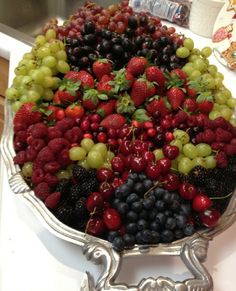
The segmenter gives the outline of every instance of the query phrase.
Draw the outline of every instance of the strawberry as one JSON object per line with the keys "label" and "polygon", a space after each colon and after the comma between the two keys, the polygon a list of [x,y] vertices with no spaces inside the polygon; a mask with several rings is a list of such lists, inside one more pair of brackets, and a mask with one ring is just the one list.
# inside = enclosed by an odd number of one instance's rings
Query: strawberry
{"label": "strawberry", "polygon": [[61,197],[61,192],[54,192],[50,194],[45,200],[45,204],[47,208],[51,209],[55,209],[58,205],[60,201]]}
{"label": "strawberry", "polygon": [[73,102],[77,100],[81,97],[81,93],[79,91],[81,83],[80,81],[74,82],[74,80],[64,78],[61,83],[59,87],[59,88],[54,95],[53,100],[54,103],[57,104],[61,104]]}
{"label": "strawberry", "polygon": [[156,96],[154,96],[154,97],[150,99],[148,104],[146,106],[147,111],[152,115],[153,114],[156,112],[159,112],[161,115],[163,117],[168,114],[170,113],[170,105],[167,100],[162,97]]}
{"label": "strawberry", "polygon": [[146,67],[148,67],[148,60],[146,58],[137,56],[136,57],[132,57],[128,63],[126,68],[134,77],[138,77],[140,75],[144,73]]}
{"label": "strawberry", "polygon": [[83,106],[84,107],[89,110],[93,110],[93,109],[97,108],[99,101],[98,95],[98,91],[95,89],[88,89],[84,91],[83,100],[82,102]]}
{"label": "strawberry", "polygon": [[182,70],[178,68],[171,70],[170,75],[170,76],[175,78],[176,77],[177,77],[183,81],[185,84],[187,80],[187,74]]}
{"label": "strawberry", "polygon": [[46,116],[48,121],[55,120],[62,120],[65,116],[64,109],[53,105],[48,105],[47,107],[43,107],[38,110]]}
{"label": "strawberry", "polygon": [[112,93],[113,88],[111,84],[110,86],[110,83],[113,79],[114,78],[110,75],[103,75],[99,82],[97,83],[97,87],[96,87],[98,91],[106,94],[112,94],[113,92]]}
{"label": "strawberry", "polygon": [[111,84],[112,84],[114,88],[114,92],[117,93],[120,91],[128,90],[132,85],[134,81],[134,78],[132,74],[124,68],[116,72],[113,82],[112,80],[110,83]]}
{"label": "strawberry", "polygon": [[20,124],[24,124],[29,125],[40,122],[42,118],[42,114],[38,111],[35,111],[36,107],[37,108],[35,103],[33,102],[27,102],[29,103],[24,103],[16,113],[13,122],[15,127],[16,126]]}
{"label": "strawberry", "polygon": [[168,90],[166,95],[168,100],[170,103],[173,110],[177,110],[182,104],[185,98],[185,94],[184,94],[183,90],[178,87],[173,87]]}
{"label": "strawberry", "polygon": [[164,87],[166,80],[166,79],[163,73],[158,67],[154,66],[149,66],[151,67],[146,68],[145,73],[147,80],[151,82],[156,82],[159,87]]}
{"label": "strawberry", "polygon": [[131,99],[133,100],[134,104],[136,107],[139,106],[145,102],[147,98],[152,97],[155,93],[155,86],[150,82],[143,78],[138,78],[140,79],[135,80],[132,87],[131,92]]}
{"label": "strawberry", "polygon": [[92,75],[86,71],[84,70],[82,70],[78,72],[76,71],[68,71],[70,72],[66,73],[65,78],[69,80],[73,80],[75,83],[79,81],[80,81],[81,85],[82,88],[85,89],[90,88],[94,88],[94,79]]}
{"label": "strawberry", "polygon": [[116,109],[117,113],[130,114],[132,114],[135,110],[134,102],[131,100],[130,96],[126,93],[119,97],[117,104],[117,108]]}
{"label": "strawberry", "polygon": [[206,100],[203,101],[199,103],[198,104],[198,108],[200,112],[207,114],[210,112],[211,112],[212,109],[214,104],[213,103],[213,102]]}
{"label": "strawberry", "polygon": [[119,114],[110,114],[103,119],[100,124],[102,127],[109,128],[118,129],[122,127],[126,122],[126,118],[123,115]]}
{"label": "strawberry", "polygon": [[197,103],[194,99],[188,98],[186,99],[185,99],[182,105],[183,109],[188,111],[189,112],[194,112],[196,111],[198,107]]}
{"label": "strawberry", "polygon": [[99,59],[95,61],[92,66],[93,72],[94,74],[97,78],[99,80],[101,79],[103,75],[108,75],[110,74],[112,70],[112,66],[111,62],[107,59]]}
{"label": "strawberry", "polygon": [[81,104],[78,103],[74,103],[70,105],[65,109],[65,116],[68,117],[75,119],[76,119],[80,118],[84,116],[84,109],[81,105]]}
{"label": "strawberry", "polygon": [[194,98],[192,99],[196,98],[198,92],[195,88],[188,86],[190,85],[185,85],[186,95],[190,98]]}
{"label": "strawberry", "polygon": [[117,101],[116,99],[112,99],[106,102],[101,102],[98,107],[97,109],[97,113],[102,117],[108,116],[109,115],[115,112]]}

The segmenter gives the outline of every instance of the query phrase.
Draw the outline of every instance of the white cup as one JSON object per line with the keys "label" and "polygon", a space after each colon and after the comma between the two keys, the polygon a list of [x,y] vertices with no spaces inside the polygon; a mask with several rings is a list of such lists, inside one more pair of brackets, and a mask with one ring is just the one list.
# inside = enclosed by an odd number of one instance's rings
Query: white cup
{"label": "white cup", "polygon": [[211,38],[215,22],[218,15],[221,9],[225,3],[227,1],[223,0],[193,0],[190,13],[189,23],[189,27],[191,31],[199,35],[206,37]]}

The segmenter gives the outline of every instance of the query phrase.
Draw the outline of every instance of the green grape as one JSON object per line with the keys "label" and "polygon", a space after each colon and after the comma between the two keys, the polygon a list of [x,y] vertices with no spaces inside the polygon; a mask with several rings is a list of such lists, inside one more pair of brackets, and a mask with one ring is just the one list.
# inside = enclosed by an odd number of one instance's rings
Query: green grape
{"label": "green grape", "polygon": [[61,80],[61,79],[57,77],[53,77],[54,81],[54,85],[50,88],[54,90],[58,88],[60,84]]}
{"label": "green grape", "polygon": [[214,89],[215,87],[215,83],[214,79],[210,74],[206,73],[207,74],[203,74],[202,77],[202,82],[206,87],[206,89]]}
{"label": "green grape", "polygon": [[66,61],[67,59],[67,55],[65,51],[64,50],[60,50],[56,52],[55,57],[59,60]]}
{"label": "green grape", "polygon": [[212,53],[212,49],[209,47],[204,47],[201,51],[201,55],[206,58],[208,58]]}
{"label": "green grape", "polygon": [[234,109],[236,106],[236,99],[230,97],[229,100],[228,98],[226,103],[229,108]]}
{"label": "green grape", "polygon": [[50,68],[56,67],[57,66],[57,62],[56,58],[50,55],[45,57],[42,59],[42,64]]}
{"label": "green grape", "polygon": [[38,69],[43,72],[45,76],[50,76],[51,78],[52,74],[52,70],[48,67],[46,66],[42,66]]}
{"label": "green grape", "polygon": [[223,87],[222,91],[227,98],[227,99],[232,97],[232,94],[230,90],[224,87]]}
{"label": "green grape", "polygon": [[192,144],[192,143],[188,143],[184,145],[183,148],[183,154],[187,157],[191,159],[192,159],[198,156],[198,152],[195,146],[195,145]]}
{"label": "green grape", "polygon": [[171,160],[171,169],[175,171],[178,171],[178,163],[177,159],[173,159],[175,160]]}
{"label": "green grape", "polygon": [[214,156],[211,155],[205,158],[205,167],[209,169],[212,169],[216,167],[216,161]]}
{"label": "green grape", "polygon": [[39,93],[40,96],[42,96],[44,92],[44,89],[41,85],[37,84],[33,83],[35,84],[32,84],[30,89]]}
{"label": "green grape", "polygon": [[24,163],[24,164],[21,171],[22,171],[23,176],[27,178],[30,178],[32,176],[33,168],[33,163],[31,162],[28,162]]}
{"label": "green grape", "polygon": [[94,145],[94,143],[92,139],[88,138],[83,138],[81,141],[80,145],[87,153],[91,150]]}
{"label": "green grape", "polygon": [[202,72],[206,71],[207,67],[207,66],[204,61],[200,58],[198,58],[193,61],[193,65],[194,69],[199,70],[201,72]]}
{"label": "green grape", "polygon": [[178,147],[180,152],[182,152],[183,145],[182,144],[181,140],[177,139],[175,139],[171,141],[170,144],[170,145],[177,146]]}
{"label": "green grape", "polygon": [[39,93],[38,92],[33,90],[29,90],[27,96],[29,102],[37,102],[40,98],[41,97]]}
{"label": "green grape", "polygon": [[59,44],[60,49],[65,50],[65,46],[64,42],[63,42],[59,40],[60,41],[57,40]]}
{"label": "green grape", "polygon": [[27,88],[28,87],[30,87],[32,83],[33,80],[31,76],[25,75],[24,77],[23,75],[22,81],[22,85]]}
{"label": "green grape", "polygon": [[45,75],[43,84],[44,88],[51,88],[55,86],[55,81],[57,81],[53,78],[54,77],[46,76]]}
{"label": "green grape", "polygon": [[52,75],[55,76],[59,73],[56,67],[52,67],[54,68],[51,68],[52,72]]}
{"label": "green grape", "polygon": [[13,111],[13,112],[17,112],[20,108],[22,106],[22,102],[18,101],[14,101],[16,102],[13,102],[11,106]]}
{"label": "green grape", "polygon": [[188,61],[193,63],[196,59],[199,59],[199,56],[195,54],[192,54],[190,55],[188,60],[190,60]]}
{"label": "green grape", "polygon": [[27,70],[29,71],[36,68],[37,64],[35,60],[29,60],[26,64]]}
{"label": "green grape", "polygon": [[217,67],[214,65],[209,65],[207,69],[208,71],[211,75],[211,76],[215,77],[215,76],[217,72]]}
{"label": "green grape", "polygon": [[38,84],[42,85],[44,81],[44,73],[38,69],[34,70],[33,70],[31,74],[31,76],[34,82]]}
{"label": "green grape", "polygon": [[191,170],[193,168],[191,159],[188,158],[188,157],[185,157],[181,158],[178,164],[178,170],[179,172],[184,174],[188,174]]}
{"label": "green grape", "polygon": [[60,42],[59,40],[52,40],[54,41],[50,42],[50,49],[53,54],[61,50],[65,51],[63,50],[65,49],[61,49]]}
{"label": "green grape", "polygon": [[69,171],[65,170],[60,170],[56,175],[59,180],[68,179],[70,179],[70,175]]}
{"label": "green grape", "polygon": [[175,138],[176,139],[180,140],[181,143],[184,144],[188,143],[190,139],[189,135],[184,131],[179,129],[178,129],[176,130],[175,130],[173,134]]}
{"label": "green grape", "polygon": [[218,89],[222,87],[223,81],[221,78],[217,77],[214,78],[216,88]]}
{"label": "green grape", "polygon": [[101,168],[104,163],[104,158],[100,151],[91,150],[88,154],[86,159],[88,164],[90,168],[98,169]]}
{"label": "green grape", "polygon": [[51,89],[47,88],[45,88],[43,94],[42,95],[44,100],[49,101],[51,101],[53,99],[54,93]]}
{"label": "green grape", "polygon": [[188,48],[184,47],[179,47],[176,51],[176,55],[180,58],[187,58],[190,54],[190,52]]}
{"label": "green grape", "polygon": [[34,57],[32,53],[26,53],[23,55],[23,59],[28,60],[32,60]]}
{"label": "green grape", "polygon": [[7,88],[5,92],[6,97],[10,100],[12,101],[18,99],[20,96],[20,94],[17,88],[13,87],[9,87],[11,88]]}
{"label": "green grape", "polygon": [[194,46],[194,41],[190,38],[185,38],[183,42],[184,47],[191,51],[193,50]]}
{"label": "green grape", "polygon": [[51,53],[50,48],[48,48],[44,46],[42,47],[40,47],[37,52],[37,57],[41,59],[42,59],[51,55]]}
{"label": "green grape", "polygon": [[22,96],[21,94],[20,101],[22,104],[29,102],[28,97],[26,94],[23,94]]}
{"label": "green grape", "polygon": [[193,48],[192,53],[194,55],[200,55],[200,50],[197,48]]}
{"label": "green grape", "polygon": [[59,72],[64,74],[68,72],[70,69],[70,68],[69,64],[62,60],[59,60],[56,67]]}
{"label": "green grape", "polygon": [[22,66],[17,66],[14,71],[14,73],[18,76],[19,75],[23,75],[23,76],[27,74],[28,71],[26,65],[20,65]]}
{"label": "green grape", "polygon": [[20,75],[16,76],[15,76],[13,80],[13,85],[16,87],[20,86],[22,82],[22,80],[24,76]]}
{"label": "green grape", "polygon": [[214,96],[214,98],[215,102],[222,105],[222,104],[226,104],[228,98],[227,97],[224,93],[224,91],[217,91]]}
{"label": "green grape", "polygon": [[192,81],[196,79],[201,76],[201,72],[199,70],[195,70],[195,68],[190,75],[189,78],[191,81]]}
{"label": "green grape", "polygon": [[53,29],[49,29],[46,31],[45,38],[46,36],[46,40],[48,40],[48,41],[56,38],[56,31]]}
{"label": "green grape", "polygon": [[202,157],[206,157],[210,155],[212,152],[211,146],[205,143],[200,143],[196,145],[197,153],[198,151],[198,156]]}
{"label": "green grape", "polygon": [[72,147],[69,151],[69,156],[70,160],[75,161],[84,160],[86,156],[87,152],[82,147],[76,146],[77,147]]}
{"label": "green grape", "polygon": [[215,76],[216,78],[220,78],[220,79],[224,80],[224,75],[222,74],[223,73],[217,72]]}
{"label": "green grape", "polygon": [[191,66],[189,66],[185,65],[182,69],[188,76],[191,75],[191,74],[194,70],[195,69]]}
{"label": "green grape", "polygon": [[206,167],[206,165],[205,158],[201,157],[197,157],[193,159],[192,162],[193,167],[200,166]]}
{"label": "green grape", "polygon": [[107,153],[105,160],[109,163],[113,158],[115,155],[113,152],[108,150]]}
{"label": "green grape", "polygon": [[220,110],[220,112],[223,118],[224,117],[228,122],[230,120],[233,114],[233,111],[229,108],[224,108]]}
{"label": "green grape", "polygon": [[35,42],[36,46],[40,47],[44,45],[46,43],[46,39],[44,35],[39,35],[35,38]]}
{"label": "green grape", "polygon": [[162,149],[155,149],[153,152],[154,156],[155,154],[155,159],[156,161],[161,159],[165,157],[164,156]]}
{"label": "green grape", "polygon": [[221,113],[217,111],[213,110],[209,113],[209,119],[213,120],[221,116]]}
{"label": "green grape", "polygon": [[105,144],[100,142],[101,143],[98,143],[94,144],[94,145],[91,150],[92,151],[96,151],[100,152],[100,153],[104,159],[105,159],[105,158],[107,154],[107,148]]}
{"label": "green grape", "polygon": [[82,167],[88,170],[90,167],[88,164],[87,159],[85,159],[78,162],[78,164]]}

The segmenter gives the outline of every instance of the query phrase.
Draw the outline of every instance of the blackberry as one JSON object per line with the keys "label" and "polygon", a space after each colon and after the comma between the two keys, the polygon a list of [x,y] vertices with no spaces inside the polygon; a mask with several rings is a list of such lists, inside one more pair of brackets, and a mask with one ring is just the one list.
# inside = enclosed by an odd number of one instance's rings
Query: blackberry
{"label": "blackberry", "polygon": [[81,189],[81,184],[76,184],[71,187],[68,197],[68,200],[73,203],[76,203],[84,194],[84,192],[82,188]]}
{"label": "blackberry", "polygon": [[62,196],[65,196],[69,191],[70,184],[71,184],[69,180],[65,179],[62,179],[57,185],[55,189],[55,192],[61,192]]}
{"label": "blackberry", "polygon": [[86,196],[87,196],[92,192],[96,191],[98,187],[98,181],[95,179],[91,178],[89,179],[85,182],[84,182],[81,184],[80,185],[81,190],[80,190],[83,194],[81,195]]}
{"label": "blackberry", "polygon": [[96,179],[96,173],[97,171],[93,169],[89,169],[88,171],[87,169],[87,177],[92,179]]}
{"label": "blackberry", "polygon": [[73,220],[73,207],[71,205],[64,203],[64,204],[58,207],[55,212],[55,216],[62,222],[68,225],[72,225],[71,224]]}
{"label": "blackberry", "polygon": [[74,179],[80,183],[81,183],[87,179],[88,173],[87,173],[88,171],[84,168],[79,165],[75,165],[72,170],[72,175]]}
{"label": "blackberry", "polygon": [[190,171],[189,176],[190,180],[195,184],[198,185],[202,185],[206,184],[207,176],[208,178],[209,173],[207,169],[201,166],[196,166]]}

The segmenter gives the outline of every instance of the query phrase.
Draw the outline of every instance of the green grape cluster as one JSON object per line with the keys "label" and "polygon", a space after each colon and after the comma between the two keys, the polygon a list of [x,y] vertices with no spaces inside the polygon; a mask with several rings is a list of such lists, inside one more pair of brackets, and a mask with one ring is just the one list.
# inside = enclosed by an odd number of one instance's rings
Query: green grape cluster
{"label": "green grape cluster", "polygon": [[102,167],[111,168],[111,161],[114,156],[114,153],[108,150],[106,145],[103,143],[94,143],[92,139],[88,138],[83,138],[79,146],[72,147],[69,151],[69,158],[73,161],[78,161],[78,164],[82,166],[87,169],[91,168],[96,169],[98,169]]}
{"label": "green grape cluster", "polygon": [[170,145],[176,145],[179,149],[180,153],[177,158],[173,162],[173,167],[181,173],[187,174],[196,166],[200,165],[208,169],[216,168],[216,162],[211,146],[205,143],[200,143],[195,145],[190,142],[190,138],[187,132],[177,129],[173,133],[175,139],[171,141]]}
{"label": "green grape cluster", "polygon": [[45,35],[38,35],[35,40],[35,44],[29,53],[25,53],[15,70],[15,75],[12,86],[6,90],[6,96],[12,103],[12,108],[15,112],[20,108],[23,103],[30,102],[37,102],[41,100],[52,101],[54,93],[53,90],[57,89],[59,85],[60,79],[57,77],[58,73],[66,73],[70,68],[67,62],[67,55],[65,49],[64,43],[56,38],[56,33],[52,28],[46,31]]}

